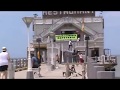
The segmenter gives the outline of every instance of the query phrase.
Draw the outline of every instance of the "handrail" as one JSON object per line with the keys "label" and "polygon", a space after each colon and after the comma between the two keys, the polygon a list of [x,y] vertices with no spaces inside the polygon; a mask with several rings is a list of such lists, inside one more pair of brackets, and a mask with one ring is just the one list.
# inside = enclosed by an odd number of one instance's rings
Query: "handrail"
{"label": "handrail", "polygon": [[104,37],[104,34],[102,33],[98,33],[94,35],[94,39],[98,38],[99,37]]}
{"label": "handrail", "polygon": [[[84,29],[85,27],[88,31],[92,31],[94,35],[95,32],[96,33],[98,33],[84,24]],[[81,22],[74,18],[71,19],[78,21],[80,23],[77,23],[71,22],[77,25],[82,27],[82,22]]]}
{"label": "handrail", "polygon": [[[104,34],[103,33],[100,33],[96,34],[90,37],[90,40],[94,40],[99,37],[103,37],[104,39]],[[33,35],[33,39],[35,39],[40,36],[38,35]],[[44,43],[46,40],[43,40]]]}
{"label": "handrail", "polygon": [[[48,35],[46,33],[48,32],[49,33],[52,29],[58,25],[61,25],[62,23],[66,23],[66,20],[69,24],[69,22],[72,23],[73,23],[79,26],[80,24],[74,23],[73,20],[77,21],[78,23],[82,23],[81,22],[74,18],[70,17],[64,17],[62,18],[54,24],[45,32],[44,33],[43,37],[44,36],[46,35],[44,34]],[[92,32],[95,32],[96,34],[96,32],[85,25],[85,29],[86,28],[90,30],[92,30]],[[57,23],[61,21],[62,21],[61,23]],[[83,25],[81,25],[81,26],[82,26]]]}
{"label": "handrail", "polygon": [[[84,25],[85,26],[89,28],[95,32],[98,33],[98,32],[85,25],[85,22]],[[82,22],[80,21],[75,18],[74,17],[75,20],[82,24]]]}
{"label": "handrail", "polygon": [[[43,37],[47,35],[49,32],[50,34],[50,31],[58,25],[59,26],[65,23],[67,22],[65,21],[70,22],[71,24],[71,22],[80,27],[80,24],[73,22],[73,20],[78,21],[76,22],[82,23],[80,21],[74,18],[70,17],[66,18],[68,17],[64,17],[62,18],[61,18],[57,21],[54,23],[53,24],[53,25],[49,27],[49,29],[44,30],[41,34],[40,32],[41,37]],[[99,34],[95,32],[96,34],[95,33],[94,38],[99,37],[97,36],[101,37],[98,35]],[[94,31],[85,25],[85,28],[92,30],[94,32]],[[61,20],[61,24],[60,22]],[[68,20],[68,19],[69,19],[70,20]],[[38,36],[39,36],[39,35],[38,34]],[[102,36],[103,36],[103,35],[102,34]],[[66,20],[66,19],[67,19],[67,20]]]}
{"label": "handrail", "polygon": [[61,20],[61,18],[54,23],[53,24],[53,25],[52,25],[47,29],[43,30],[43,32],[39,34],[41,35],[45,32],[47,31],[47,33],[50,28],[51,30],[51,26],[52,28],[54,24],[55,24]]}
{"label": "handrail", "polygon": [[[39,35],[35,35],[39,37],[40,35],[41,37],[42,38],[46,32],[48,32],[48,29],[44,29]],[[58,19],[57,21],[52,24],[55,24],[61,20],[62,19]],[[52,27],[51,25],[49,28]]]}

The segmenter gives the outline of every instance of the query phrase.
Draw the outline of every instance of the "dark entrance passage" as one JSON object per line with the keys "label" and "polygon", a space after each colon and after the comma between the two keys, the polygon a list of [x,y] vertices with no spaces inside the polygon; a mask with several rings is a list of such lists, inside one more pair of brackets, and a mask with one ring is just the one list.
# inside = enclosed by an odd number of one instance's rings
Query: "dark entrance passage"
{"label": "dark entrance passage", "polygon": [[99,57],[99,48],[93,48],[95,49],[91,50],[91,57]]}

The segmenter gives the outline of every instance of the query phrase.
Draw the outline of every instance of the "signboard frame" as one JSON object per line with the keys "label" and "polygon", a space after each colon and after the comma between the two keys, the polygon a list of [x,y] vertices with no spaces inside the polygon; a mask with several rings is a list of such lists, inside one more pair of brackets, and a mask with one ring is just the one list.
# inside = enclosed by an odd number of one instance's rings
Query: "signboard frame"
{"label": "signboard frame", "polygon": [[47,18],[45,19],[56,18],[69,17],[95,17],[95,11],[42,11],[42,13],[43,19]]}
{"label": "signboard frame", "polygon": [[76,34],[63,34],[61,35],[55,35],[55,40],[58,41],[65,41],[63,40],[67,41],[72,40],[77,40],[78,35]]}

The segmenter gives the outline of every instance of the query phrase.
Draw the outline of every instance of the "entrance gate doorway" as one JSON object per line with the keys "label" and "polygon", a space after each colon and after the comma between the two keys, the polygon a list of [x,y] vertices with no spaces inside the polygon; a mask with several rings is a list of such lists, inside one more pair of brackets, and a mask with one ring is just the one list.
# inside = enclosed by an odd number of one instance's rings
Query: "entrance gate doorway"
{"label": "entrance gate doorway", "polygon": [[91,57],[99,57],[99,48],[93,48],[95,49],[91,50]]}

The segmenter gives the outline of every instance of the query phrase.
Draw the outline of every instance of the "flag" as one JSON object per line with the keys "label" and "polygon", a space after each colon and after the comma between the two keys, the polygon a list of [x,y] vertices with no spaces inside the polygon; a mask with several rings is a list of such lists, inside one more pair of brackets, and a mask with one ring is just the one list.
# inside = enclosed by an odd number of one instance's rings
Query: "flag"
{"label": "flag", "polygon": [[82,31],[84,31],[84,16],[82,19]]}
{"label": "flag", "polygon": [[37,54],[37,58],[40,59],[40,52],[38,50]]}

